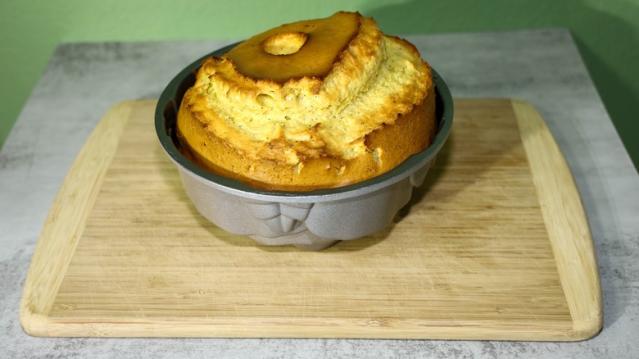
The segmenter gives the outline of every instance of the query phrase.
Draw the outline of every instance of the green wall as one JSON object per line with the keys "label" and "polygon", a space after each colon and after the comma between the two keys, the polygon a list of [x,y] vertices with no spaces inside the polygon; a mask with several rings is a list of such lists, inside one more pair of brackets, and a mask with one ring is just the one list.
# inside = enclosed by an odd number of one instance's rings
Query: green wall
{"label": "green wall", "polygon": [[120,1],[58,0],[41,1],[29,0],[0,0],[0,99],[0,145],[4,141],[20,110],[58,42],[87,41],[123,41],[224,38],[243,37],[278,24],[299,19],[326,16],[339,9],[356,10],[375,17],[386,32],[403,34],[503,30],[537,27],[565,27],[571,30],[614,123],[635,163],[639,165],[639,124],[635,108],[639,98],[639,0],[581,1],[508,0],[490,1],[446,1],[390,0],[368,1],[358,0],[320,1],[282,0],[277,1],[207,0],[176,1],[160,0],[124,0]]}

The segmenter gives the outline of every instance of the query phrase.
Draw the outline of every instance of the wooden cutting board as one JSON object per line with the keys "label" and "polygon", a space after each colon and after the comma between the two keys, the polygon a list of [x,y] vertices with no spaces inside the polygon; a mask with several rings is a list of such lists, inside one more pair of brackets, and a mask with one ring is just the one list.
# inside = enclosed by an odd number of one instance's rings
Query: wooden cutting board
{"label": "wooden cutting board", "polygon": [[306,252],[290,247],[262,247],[247,238],[230,235],[199,216],[183,192],[177,172],[160,148],[153,129],[154,101],[132,101],[117,105],[104,117],[88,140],[66,178],[48,216],[33,257],[21,303],[21,322],[26,332],[38,336],[147,337],[247,337],[404,338],[538,340],[578,340],[591,337],[602,329],[602,311],[599,278],[588,225],[571,174],[544,122],[529,104],[508,100],[456,100],[454,131],[428,178],[391,229],[370,238],[342,243],[321,252]]}

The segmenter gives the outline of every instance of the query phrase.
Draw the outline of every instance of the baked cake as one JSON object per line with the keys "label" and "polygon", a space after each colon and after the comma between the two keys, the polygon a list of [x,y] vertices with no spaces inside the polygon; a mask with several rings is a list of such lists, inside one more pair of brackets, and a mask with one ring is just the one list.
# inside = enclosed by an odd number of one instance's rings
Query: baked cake
{"label": "baked cake", "polygon": [[305,191],[322,188],[332,188],[356,183],[389,171],[412,155],[425,149],[431,142],[436,130],[434,88],[430,68],[413,45],[400,38],[383,34],[374,20],[353,12],[339,12],[327,18],[303,21],[282,25],[257,35],[239,44],[220,57],[210,57],[203,62],[197,73],[195,83],[185,94],[178,113],[178,136],[185,150],[202,166],[221,175],[238,179],[258,188],[274,190]]}

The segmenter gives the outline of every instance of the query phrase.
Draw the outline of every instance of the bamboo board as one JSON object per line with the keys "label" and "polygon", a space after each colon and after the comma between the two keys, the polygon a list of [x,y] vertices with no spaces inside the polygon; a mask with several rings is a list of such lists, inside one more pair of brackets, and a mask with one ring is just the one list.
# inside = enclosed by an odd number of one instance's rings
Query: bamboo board
{"label": "bamboo board", "polygon": [[154,337],[429,338],[433,339],[580,340],[594,336],[602,327],[601,291],[592,242],[579,196],[564,159],[539,114],[527,103],[507,100],[457,100],[454,130],[426,181],[393,227],[374,237],[342,243],[320,252],[304,252],[291,247],[260,247],[247,238],[227,234],[199,216],[184,194],[176,170],[161,150],[153,129],[154,101],[130,101],[115,106],[98,125],[77,158],[53,204],[32,259],[21,303],[21,322],[26,332],[38,336]]}

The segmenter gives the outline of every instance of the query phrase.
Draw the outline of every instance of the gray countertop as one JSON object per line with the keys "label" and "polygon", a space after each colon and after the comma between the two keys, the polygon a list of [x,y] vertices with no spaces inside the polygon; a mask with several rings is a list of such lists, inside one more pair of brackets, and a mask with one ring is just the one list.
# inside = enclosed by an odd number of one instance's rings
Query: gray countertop
{"label": "gray countertop", "polygon": [[573,172],[587,212],[597,252],[604,298],[604,330],[590,341],[571,343],[500,342],[490,341],[366,340],[172,339],[98,339],[32,338],[23,333],[18,320],[18,308],[23,284],[33,250],[46,215],[65,174],[88,135],[108,108],[118,101],[128,99],[155,98],[175,73],[196,58],[229,42],[223,41],[63,44],[57,48],[0,153],[0,311],[0,358],[48,357],[135,358],[181,357],[257,358],[303,357],[308,358],[373,357],[456,357],[569,358],[636,357],[639,353],[639,185],[639,178],[609,118],[569,33],[561,28],[499,33],[450,34],[408,37],[447,81],[455,97],[514,97],[529,101],[539,109],[557,140]]}

